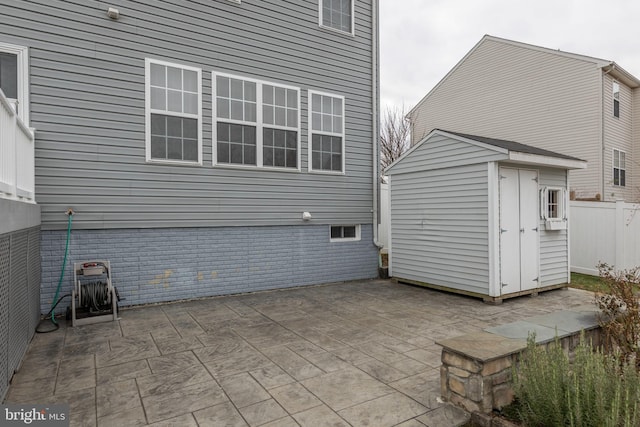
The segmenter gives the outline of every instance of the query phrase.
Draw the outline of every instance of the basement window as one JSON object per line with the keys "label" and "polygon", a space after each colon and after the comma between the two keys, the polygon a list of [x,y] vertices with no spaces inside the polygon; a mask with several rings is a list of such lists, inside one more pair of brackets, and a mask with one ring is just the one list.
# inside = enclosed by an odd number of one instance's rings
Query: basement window
{"label": "basement window", "polygon": [[361,239],[360,225],[336,225],[330,227],[330,242],[358,241]]}

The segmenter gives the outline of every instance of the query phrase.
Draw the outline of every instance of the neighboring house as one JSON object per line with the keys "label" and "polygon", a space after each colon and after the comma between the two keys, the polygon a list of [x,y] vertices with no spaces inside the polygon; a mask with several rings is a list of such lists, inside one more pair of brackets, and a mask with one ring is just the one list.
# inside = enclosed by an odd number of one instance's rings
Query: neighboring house
{"label": "neighboring house", "polygon": [[194,0],[85,2],[81,1],[41,0],[0,4],[0,86],[24,123],[35,128],[35,200],[41,209],[42,312],[50,308],[64,256],[68,207],[75,211],[63,294],[70,290],[72,262],[95,259],[110,259],[115,286],[127,305],[376,277],[377,273],[376,223],[377,219],[377,124],[378,89],[377,0]]}
{"label": "neighboring house", "polygon": [[490,301],[500,301],[505,298],[566,285],[570,281],[569,244],[569,224],[567,200],[568,169],[585,169],[586,163],[579,159],[515,142],[439,130],[434,130],[388,168],[390,201],[389,274],[397,280],[481,297]]}
{"label": "neighboring house", "polygon": [[640,145],[640,81],[612,61],[540,47],[486,35],[408,114],[411,124],[413,145],[437,128],[494,138],[511,140],[583,159],[589,163],[587,169],[572,171],[570,175],[570,187],[576,198],[592,199],[637,201],[639,197],[640,171],[637,165]]}

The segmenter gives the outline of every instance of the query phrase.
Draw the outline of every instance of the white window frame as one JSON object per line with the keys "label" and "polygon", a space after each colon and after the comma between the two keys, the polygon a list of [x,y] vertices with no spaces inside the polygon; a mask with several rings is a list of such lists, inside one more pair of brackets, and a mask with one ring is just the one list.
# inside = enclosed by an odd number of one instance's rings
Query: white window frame
{"label": "white window frame", "polygon": [[[212,165],[215,167],[251,169],[259,168],[263,170],[269,170],[291,172],[301,172],[301,89],[298,87],[221,72],[212,71]],[[256,122],[223,118],[219,119],[217,116],[217,101],[216,90],[218,76],[252,82],[256,84]],[[219,163],[217,149],[217,127],[218,121],[225,123],[237,124],[256,127],[256,165],[249,165],[229,163]],[[263,85],[273,86],[285,89],[295,90],[297,94],[297,128],[272,124],[265,124],[263,120]],[[268,166],[263,164],[263,131],[265,128],[272,129],[278,129],[292,131],[296,131],[296,147],[297,153],[296,168],[288,167]]]}
{"label": "white window frame", "polygon": [[[346,175],[346,124],[345,97],[340,95],[312,90],[309,90],[307,102],[308,104],[308,172],[311,173],[338,175]],[[312,99],[313,95],[327,96],[340,99],[342,103],[342,131],[339,133],[313,130],[313,106]],[[313,157],[312,142],[314,134],[342,137],[342,146],[341,161],[342,159],[341,171],[334,171],[318,169],[313,169]]]}
{"label": "white window frame", "polygon": [[[622,150],[614,148],[613,150],[612,163],[612,185],[619,187],[626,188],[626,178],[627,176],[626,172],[627,170],[626,165],[626,161],[627,153]],[[616,168],[619,172],[619,183],[620,181],[620,171],[624,171],[625,173],[624,183],[620,184],[621,183],[615,184],[615,172]],[[620,154],[624,155],[624,161],[622,165],[620,161]],[[616,162],[616,156],[618,161],[618,167],[615,166]]]}
{"label": "white window frame", "polygon": [[[620,116],[620,86],[618,82],[613,80],[612,89],[613,114],[614,117],[619,118]],[[616,101],[618,106],[617,113],[618,113],[616,116]]]}
{"label": "white window frame", "polygon": [[[329,239],[331,243],[338,242],[346,242],[361,241],[361,224],[334,224],[329,227]],[[331,229],[334,227],[355,227],[355,232],[356,236],[352,238],[351,237],[345,238],[344,237],[340,238],[335,238],[331,237]]]}
{"label": "white window frame", "polygon": [[17,76],[18,80],[17,85],[18,98],[9,100],[18,105],[16,110],[20,118],[25,125],[29,126],[30,120],[29,95],[29,51],[27,47],[0,42],[0,52],[17,55]]}
{"label": "white window frame", "polygon": [[351,0],[351,31],[349,32],[336,28],[330,26],[324,25],[323,20],[323,2],[326,0],[318,0],[319,16],[319,27],[345,35],[355,36],[355,4],[356,0]]}
{"label": "white window frame", "polygon": [[[545,222],[545,230],[567,230],[567,206],[568,208],[567,192],[565,188],[559,187],[545,187],[540,192],[541,204],[540,202],[541,212],[540,211],[541,217]],[[553,217],[549,215],[549,207],[550,199],[549,194],[552,192],[557,192],[558,197],[557,204],[557,215]]]}
{"label": "white window frame", "polygon": [[[546,187],[541,190],[541,216],[544,220],[549,221],[566,221],[566,190],[561,187]],[[558,196],[557,205],[557,210],[558,212],[556,216],[549,216],[549,204],[551,200],[549,196],[551,192],[557,192]]]}
{"label": "white window frame", "polygon": [[[197,165],[202,166],[202,151],[203,146],[202,125],[202,71],[200,68],[149,58],[145,58],[145,135],[146,161],[150,163],[190,165]],[[187,70],[197,72],[198,105],[198,114],[183,113],[179,113],[166,110],[151,109],[151,64],[155,64]],[[197,119],[198,123],[198,161],[191,161],[167,159],[159,159],[151,157],[151,114],[153,113],[161,115]]]}

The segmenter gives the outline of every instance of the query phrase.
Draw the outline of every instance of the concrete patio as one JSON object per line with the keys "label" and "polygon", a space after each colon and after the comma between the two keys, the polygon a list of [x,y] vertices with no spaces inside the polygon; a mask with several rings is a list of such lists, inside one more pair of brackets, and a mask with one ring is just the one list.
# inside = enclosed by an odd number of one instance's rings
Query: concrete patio
{"label": "concrete patio", "polygon": [[14,376],[6,401],[10,403],[70,403],[71,425],[86,426],[132,425],[177,426],[415,426],[453,426],[465,422],[465,413],[440,402],[440,348],[434,341],[483,330],[528,317],[592,303],[592,293],[571,289],[546,292],[536,297],[522,297],[505,301],[502,305],[485,305],[481,300],[380,280],[318,286],[136,308],[120,311],[121,321],[73,328],[64,327],[53,333],[35,335],[20,371]]}

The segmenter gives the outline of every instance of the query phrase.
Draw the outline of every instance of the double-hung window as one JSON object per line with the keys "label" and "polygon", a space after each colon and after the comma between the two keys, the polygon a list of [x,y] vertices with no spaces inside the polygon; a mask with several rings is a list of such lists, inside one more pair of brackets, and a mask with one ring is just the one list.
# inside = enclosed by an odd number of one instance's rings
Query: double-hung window
{"label": "double-hung window", "polygon": [[612,92],[613,100],[613,116],[619,118],[620,116],[620,88],[619,83],[614,81],[613,84]]}
{"label": "double-hung window", "polygon": [[353,29],[354,25],[354,4],[355,0],[319,0],[319,6],[320,26],[336,30],[350,34],[354,33]]}
{"label": "double-hung window", "polygon": [[345,167],[344,97],[340,96],[309,91],[310,143],[310,166],[309,170],[315,172],[344,173]]}
{"label": "double-hung window", "polygon": [[201,69],[154,60],[146,59],[146,154],[147,161],[155,161],[194,164],[202,164],[202,122]]}
{"label": "double-hung window", "polygon": [[4,43],[0,43],[0,88],[24,124],[29,125],[29,107],[28,103],[29,99],[28,78],[28,48]]}
{"label": "double-hung window", "polygon": [[613,153],[613,185],[622,187],[626,186],[626,153],[623,151],[614,148]]}
{"label": "double-hung window", "polygon": [[300,100],[300,92],[299,88],[217,73],[213,74],[214,121],[215,165],[236,165],[299,170]]}

